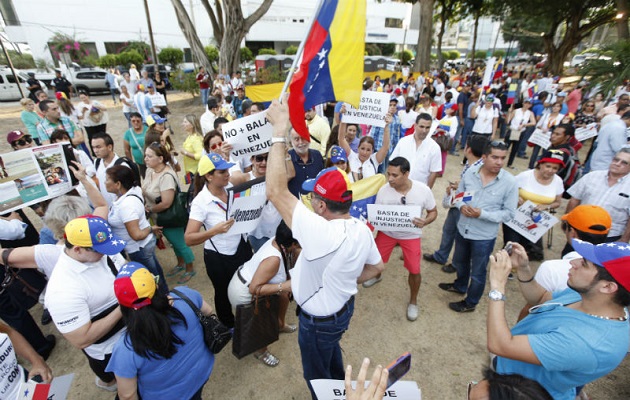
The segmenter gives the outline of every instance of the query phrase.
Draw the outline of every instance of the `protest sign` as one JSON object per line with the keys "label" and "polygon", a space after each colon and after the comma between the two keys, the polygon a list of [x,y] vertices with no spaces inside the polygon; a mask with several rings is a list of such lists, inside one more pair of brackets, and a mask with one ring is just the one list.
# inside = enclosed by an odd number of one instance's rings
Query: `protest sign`
{"label": "protest sign", "polygon": [[61,144],[53,144],[6,153],[0,156],[0,213],[6,213],[62,195],[73,189],[67,161]]}
{"label": "protest sign", "polygon": [[575,129],[575,139],[581,142],[590,138],[598,135],[597,127],[597,123],[592,123],[583,127]]}
{"label": "protest sign", "polygon": [[558,222],[558,219],[550,213],[543,211],[534,211],[536,205],[530,201],[525,201],[517,210],[512,220],[507,223],[508,226],[533,243],[537,242],[542,236]]}
{"label": "protest sign", "polygon": [[480,85],[484,88],[489,87],[493,77],[494,71],[494,66],[496,62],[496,57],[491,57],[487,59],[486,64],[484,75],[482,81],[482,85]]}
{"label": "protest sign", "polygon": [[409,205],[392,205],[368,204],[368,222],[376,229],[381,231],[411,232],[420,234],[422,232],[421,228],[415,226],[412,222],[412,218],[420,218],[422,215],[422,207]]}
{"label": "protest sign", "polygon": [[68,395],[74,375],[75,374],[69,374],[53,378],[52,383],[38,383],[31,380],[21,383],[19,400],[46,400],[50,399],[59,400],[65,400]]}
{"label": "protest sign", "polygon": [[[345,385],[344,380],[323,379],[314,379],[310,381],[318,400],[346,400]],[[384,397],[388,398],[422,400],[421,391],[416,382],[414,381],[396,381],[393,385],[386,389]],[[352,387],[356,389],[356,381],[352,381]],[[369,386],[369,382],[365,382],[365,387]]]}
{"label": "protest sign", "polygon": [[267,202],[265,191],[266,188],[265,177],[260,177],[228,189],[228,209],[227,214],[228,218],[234,218],[235,222],[228,232],[232,233],[250,233],[255,229],[260,221],[264,208]]}
{"label": "protest sign", "polygon": [[391,95],[387,93],[370,91],[362,91],[361,99],[358,110],[349,104],[345,102],[346,113],[342,115],[342,122],[347,123],[352,123],[370,125],[378,127],[385,127],[385,116],[388,112],[389,102]]}
{"label": "protest sign", "polygon": [[532,143],[539,146],[544,149],[548,149],[551,143],[550,142],[550,134],[546,133],[545,133],[540,129],[535,129],[534,131],[528,140],[529,143]]}
{"label": "protest sign", "polygon": [[269,152],[273,129],[271,125],[266,118],[266,111],[264,111],[226,123],[222,128],[222,131],[226,142],[232,145],[231,157],[237,160],[255,155]]}

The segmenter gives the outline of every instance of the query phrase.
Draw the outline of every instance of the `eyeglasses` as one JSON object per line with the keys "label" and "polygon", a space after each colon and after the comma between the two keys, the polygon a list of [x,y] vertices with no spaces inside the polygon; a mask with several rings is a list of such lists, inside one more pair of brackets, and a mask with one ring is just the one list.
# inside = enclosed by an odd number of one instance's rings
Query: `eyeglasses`
{"label": "eyeglasses", "polygon": [[219,147],[221,147],[223,142],[218,142],[220,143],[216,143],[210,146],[211,150],[215,150]]}
{"label": "eyeglasses", "polygon": [[406,205],[407,201],[406,200],[406,196],[402,196],[401,199],[401,204]]}
{"label": "eyeglasses", "polygon": [[477,385],[479,383],[476,381],[469,381],[467,385],[467,400],[470,400],[470,395],[473,387]]}
{"label": "eyeglasses", "polygon": [[33,142],[32,138],[29,136],[25,136],[24,138],[14,141],[12,145],[15,146],[24,146]]}
{"label": "eyeglasses", "polygon": [[628,161],[622,160],[622,159],[618,157],[614,157],[612,161],[615,163],[620,163],[624,166],[626,166],[630,165],[630,163]]}
{"label": "eyeglasses", "polygon": [[507,150],[507,146],[505,142],[496,140],[495,141],[491,141],[489,144],[490,147],[502,150]]}
{"label": "eyeglasses", "polygon": [[255,157],[255,161],[258,162],[260,162],[267,161],[268,157],[268,155],[256,155]]}

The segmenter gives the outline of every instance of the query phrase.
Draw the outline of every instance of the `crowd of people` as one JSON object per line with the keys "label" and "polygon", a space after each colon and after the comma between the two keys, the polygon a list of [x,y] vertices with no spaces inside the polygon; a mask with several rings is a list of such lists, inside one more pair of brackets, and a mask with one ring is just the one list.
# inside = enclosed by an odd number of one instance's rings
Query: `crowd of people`
{"label": "crowd of people", "polygon": [[[264,111],[267,106],[248,100],[240,73],[212,77],[201,68],[197,76],[204,108],[202,116],[190,111],[183,116],[169,115],[161,79],[111,73],[112,100],[119,101],[130,128],[122,135],[125,156],[114,153],[114,136],[107,132],[108,108],[81,92],[77,104],[70,102],[71,88],[57,92],[56,101],[39,92],[21,101],[23,128],[12,130],[6,137],[14,151],[50,143],[71,143],[76,159],[69,168],[80,183],[75,192],[33,207],[45,223],[39,234],[22,211],[2,220],[3,263],[47,276],[43,324],[52,321],[63,336],[86,356],[99,388],[117,393],[121,399],[168,397],[199,399],[214,365],[214,356],[204,345],[199,324],[185,297],[207,315],[214,313],[226,327],[235,327],[235,308],[261,295],[280,295],[279,332],[297,333],[304,377],[314,399],[313,379],[342,379],[351,372],[344,367],[339,343],[352,318],[358,283],[367,289],[381,282],[394,247],[400,246],[410,288],[405,317],[411,322],[420,318],[422,261],[441,264],[443,271],[456,276],[438,287],[458,297],[447,306],[456,313],[474,312],[489,284],[487,347],[495,356],[483,383],[469,386],[469,398],[500,388],[527,393],[520,398],[574,399],[585,385],[612,371],[625,356],[629,343],[627,307],[630,303],[630,187],[630,147],[626,147],[630,122],[630,83],[607,100],[586,82],[563,86],[556,77],[510,71],[483,88],[478,71],[433,71],[415,77],[365,80],[362,89],[392,94],[383,127],[345,122],[346,106],[343,102],[323,104],[305,111],[309,140],[290,127],[287,106],[275,100],[265,111],[274,131],[269,152],[236,159],[222,133],[224,123]],[[45,361],[56,344],[54,336],[45,337],[25,307],[12,301],[8,291],[2,291],[0,316],[11,328],[0,327],[45,380],[51,377]],[[375,196],[374,204],[414,207],[413,231],[391,229],[373,234],[362,220],[352,217],[353,184],[376,181],[377,174],[385,176]],[[534,272],[528,261],[545,261],[542,239],[534,243],[507,224],[526,201],[534,204],[530,217],[535,223],[540,213],[559,213],[565,199],[569,198],[562,220],[567,239],[561,260],[547,260]],[[263,180],[267,199],[257,228],[249,234],[230,233],[235,220],[228,217],[228,188],[255,180]],[[196,276],[198,267],[191,247],[203,244],[203,267],[214,289],[213,307],[197,292],[186,287],[168,288],[167,277],[183,286]],[[529,305],[511,330],[505,318],[505,284],[515,276]],[[446,212],[439,249],[422,254],[422,230],[438,218],[437,196]],[[181,192],[188,193],[189,220],[158,223],[166,211],[178,205]],[[459,150],[465,155],[460,180],[449,183],[445,194],[434,193],[434,182],[460,163]],[[599,133],[587,154],[575,131],[593,126]],[[167,240],[177,263],[164,269],[155,254]],[[266,346],[253,354],[263,364],[273,368],[281,362]],[[176,148],[169,123],[179,117],[186,139]],[[285,315],[290,301],[296,301],[299,325],[286,324]],[[382,396],[382,369],[378,367],[369,396]],[[515,157],[530,158],[529,168],[513,176]],[[533,135],[548,137],[549,145],[528,142]],[[506,249],[494,253],[500,228]],[[359,379],[364,381],[368,364],[364,362]]]}

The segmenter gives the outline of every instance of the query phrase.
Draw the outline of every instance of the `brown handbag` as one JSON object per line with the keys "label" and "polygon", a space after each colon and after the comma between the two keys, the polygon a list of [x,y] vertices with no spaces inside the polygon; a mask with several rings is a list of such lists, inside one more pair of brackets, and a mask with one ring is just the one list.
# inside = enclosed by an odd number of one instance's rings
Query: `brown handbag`
{"label": "brown handbag", "polygon": [[236,306],[235,323],[233,341],[233,354],[240,359],[261,349],[278,340],[279,336],[279,327],[278,316],[280,303],[280,299],[279,295],[260,296],[260,292],[262,285],[257,287],[255,298],[249,303]]}

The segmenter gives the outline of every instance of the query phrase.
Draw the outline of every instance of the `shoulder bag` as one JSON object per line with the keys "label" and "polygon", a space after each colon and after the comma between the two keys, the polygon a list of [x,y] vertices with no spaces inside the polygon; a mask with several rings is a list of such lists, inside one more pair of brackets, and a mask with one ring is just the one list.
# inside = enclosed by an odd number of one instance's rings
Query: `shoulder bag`
{"label": "shoulder bag", "polygon": [[185,295],[176,289],[170,290],[177,295],[188,304],[188,305],[194,312],[198,318],[202,327],[204,335],[204,340],[209,350],[214,354],[219,353],[228,343],[232,337],[232,334],[229,328],[219,321],[218,317],[214,313],[209,316],[204,315],[198,307]]}
{"label": "shoulder bag", "polygon": [[39,297],[47,283],[46,277],[41,273],[34,269],[21,269],[10,267],[8,260],[9,256],[13,249],[4,249],[2,252],[2,260],[3,268],[0,269],[0,295],[7,294],[12,301],[21,308],[29,309],[38,303]]}
{"label": "shoulder bag", "polygon": [[280,299],[278,295],[260,296],[261,285],[257,288],[253,301],[247,304],[237,305],[236,309],[234,335],[233,348],[233,354],[239,359],[265,347],[279,339],[279,327],[278,318]]}
{"label": "shoulder bag", "polygon": [[173,199],[173,202],[169,208],[161,212],[157,213],[156,224],[161,227],[168,228],[185,227],[187,224],[189,216],[187,208],[188,200],[188,193],[180,191],[179,185],[175,177],[171,174],[166,174],[171,176],[175,180],[176,186],[176,192]]}

